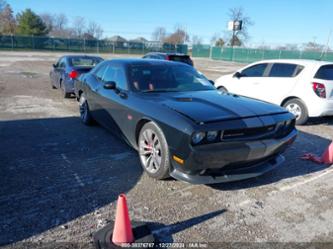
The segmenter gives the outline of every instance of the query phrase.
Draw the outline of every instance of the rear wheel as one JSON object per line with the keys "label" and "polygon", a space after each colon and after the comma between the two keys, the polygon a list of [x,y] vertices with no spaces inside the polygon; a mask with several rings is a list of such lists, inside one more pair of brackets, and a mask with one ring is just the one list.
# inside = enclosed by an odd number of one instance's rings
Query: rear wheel
{"label": "rear wheel", "polygon": [[141,164],[143,168],[150,177],[157,179],[164,179],[169,177],[170,162],[169,155],[169,151],[167,143],[164,135],[161,129],[153,122],[145,123],[140,132],[138,141],[139,153]]}
{"label": "rear wheel", "polygon": [[82,122],[86,125],[91,125],[93,123],[93,119],[90,112],[88,103],[86,99],[84,94],[81,94],[79,99],[79,103],[80,117]]}
{"label": "rear wheel", "polygon": [[290,100],[289,100],[282,106],[284,107],[296,117],[296,123],[297,125],[301,125],[305,124],[308,120],[309,116],[308,115],[308,111],[305,105],[300,99],[295,98]]}

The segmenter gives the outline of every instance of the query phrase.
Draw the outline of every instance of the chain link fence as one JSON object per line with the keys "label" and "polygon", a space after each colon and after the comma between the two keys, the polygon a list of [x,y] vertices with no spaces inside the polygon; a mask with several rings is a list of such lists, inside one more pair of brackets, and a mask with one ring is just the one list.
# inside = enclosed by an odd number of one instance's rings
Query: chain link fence
{"label": "chain link fence", "polygon": [[72,39],[48,37],[26,36],[6,36],[0,35],[0,49],[5,50],[37,50],[58,51],[102,53],[134,54],[144,54],[150,52],[174,52],[187,54],[188,50],[187,45],[181,44],[176,44],[178,45],[150,41],[144,42],[119,41],[99,40],[76,39]]}
{"label": "chain link fence", "polygon": [[328,52],[323,53],[321,52],[306,51],[302,51],[294,50],[296,51],[282,50],[273,50],[263,49],[243,48],[221,47],[212,47],[208,45],[194,45],[192,48],[192,57],[198,57],[209,58],[217,60],[222,60],[238,62],[247,63],[256,62],[254,61],[269,59],[313,59],[329,61],[333,61],[333,52]]}

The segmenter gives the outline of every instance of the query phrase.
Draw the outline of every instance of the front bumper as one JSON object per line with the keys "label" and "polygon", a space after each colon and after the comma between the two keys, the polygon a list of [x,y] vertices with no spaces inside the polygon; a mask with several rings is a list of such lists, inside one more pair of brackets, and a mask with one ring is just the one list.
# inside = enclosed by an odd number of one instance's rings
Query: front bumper
{"label": "front bumper", "polygon": [[257,141],[245,142],[230,142],[206,145],[198,146],[194,147],[183,165],[172,160],[172,168],[170,174],[174,178],[194,184],[209,184],[225,182],[236,181],[254,177],[261,175],[269,171],[283,163],[284,158],[281,154],[295,139],[298,131],[294,130],[284,137],[279,139],[266,139]]}

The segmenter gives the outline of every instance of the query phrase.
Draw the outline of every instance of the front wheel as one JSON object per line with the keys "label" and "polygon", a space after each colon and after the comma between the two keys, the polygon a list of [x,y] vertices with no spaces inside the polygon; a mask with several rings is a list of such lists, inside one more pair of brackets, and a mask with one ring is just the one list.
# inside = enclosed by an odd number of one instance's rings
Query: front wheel
{"label": "front wheel", "polygon": [[149,122],[144,125],[141,130],[139,136],[138,141],[139,153],[141,164],[143,168],[149,176],[158,180],[168,178],[169,176],[170,162],[168,145],[164,135],[161,129],[153,122]]}
{"label": "front wheel", "polygon": [[79,103],[80,117],[82,122],[86,125],[91,125],[93,123],[93,119],[90,112],[88,103],[86,99],[84,94],[81,94],[79,99]]}
{"label": "front wheel", "polygon": [[301,125],[305,124],[308,120],[309,116],[308,115],[308,111],[304,103],[300,100],[296,98],[289,100],[282,106],[284,107],[296,117],[296,123],[297,125]]}

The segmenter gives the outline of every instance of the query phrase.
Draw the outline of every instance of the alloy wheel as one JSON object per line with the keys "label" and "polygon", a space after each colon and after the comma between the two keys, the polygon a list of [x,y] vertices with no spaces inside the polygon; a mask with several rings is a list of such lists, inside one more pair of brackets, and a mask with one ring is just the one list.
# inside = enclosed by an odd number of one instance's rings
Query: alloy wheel
{"label": "alloy wheel", "polygon": [[155,132],[151,129],[145,129],[139,139],[139,148],[140,158],[142,162],[143,165],[148,172],[153,174],[157,172],[161,166],[162,160],[162,153],[161,144],[158,137]]}
{"label": "alloy wheel", "polygon": [[291,103],[287,105],[286,108],[287,110],[293,114],[296,118],[296,120],[300,118],[302,114],[302,110],[300,106],[298,104],[294,103]]}

